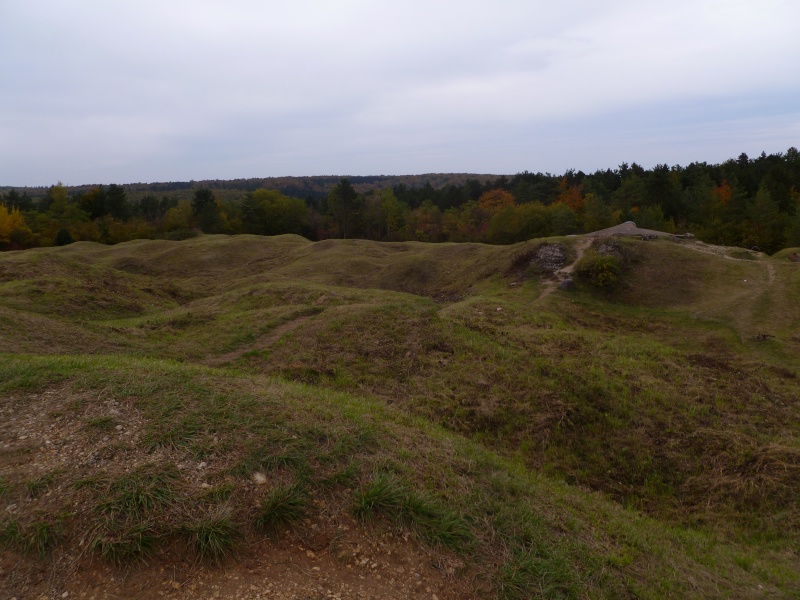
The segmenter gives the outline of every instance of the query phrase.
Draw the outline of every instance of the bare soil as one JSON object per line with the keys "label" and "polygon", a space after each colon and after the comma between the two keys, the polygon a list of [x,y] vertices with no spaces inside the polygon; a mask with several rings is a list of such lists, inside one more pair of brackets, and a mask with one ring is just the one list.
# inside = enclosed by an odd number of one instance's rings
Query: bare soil
{"label": "bare soil", "polygon": [[[315,497],[315,514],[300,527],[281,532],[276,539],[248,531],[233,556],[218,564],[194,560],[192,552],[177,540],[169,550],[120,569],[98,558],[90,549],[92,531],[74,532],[65,538],[80,541],[70,546],[60,541],[44,560],[36,554],[25,556],[9,550],[0,550],[0,599],[78,598],[85,599],[140,598],[342,599],[347,598],[469,598],[473,594],[463,572],[464,562],[457,556],[423,546],[407,531],[380,521],[365,525],[354,520],[335,497]],[[13,492],[0,498],[0,511],[24,524],[40,515],[80,509],[87,499],[69,483],[90,475],[123,473],[152,460],[173,460],[180,469],[182,484],[202,489],[205,473],[214,470],[214,464],[202,469],[171,449],[148,453],[139,450],[143,422],[135,407],[100,393],[92,397],[71,394],[64,386],[54,386],[40,393],[14,396],[0,408],[0,471],[7,479],[33,481],[48,474],[55,474],[39,493]],[[100,416],[115,419],[109,430],[92,430],[86,423]]]}

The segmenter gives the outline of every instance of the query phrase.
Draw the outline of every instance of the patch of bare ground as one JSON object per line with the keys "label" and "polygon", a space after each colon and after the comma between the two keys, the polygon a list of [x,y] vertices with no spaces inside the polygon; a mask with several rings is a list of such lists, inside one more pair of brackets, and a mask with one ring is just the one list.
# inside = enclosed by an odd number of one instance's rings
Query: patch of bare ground
{"label": "patch of bare ground", "polygon": [[60,555],[48,564],[6,552],[0,553],[0,590],[5,598],[77,598],[89,600],[170,598],[177,599],[203,598],[272,599],[323,599],[380,598],[401,600],[405,598],[450,599],[475,597],[475,593],[456,573],[461,565],[460,560],[438,556],[435,552],[421,548],[400,532],[388,530],[359,531],[361,526],[352,522],[337,524],[339,535],[334,543],[323,549],[295,534],[289,534],[280,542],[248,540],[247,546],[236,557],[218,565],[180,559],[177,553],[169,557],[152,557],[147,563],[118,568],[86,555],[78,548]]}
{"label": "patch of bare ground", "polygon": [[577,241],[573,247],[576,255],[575,259],[554,272],[552,277],[543,279],[543,290],[536,301],[541,301],[557,289],[563,281],[572,276],[575,266],[592,243],[592,239],[582,235]]}
{"label": "patch of bare ground", "polygon": [[[47,515],[64,514],[64,529],[57,532],[44,556],[0,550],[0,598],[79,598],[83,599],[148,598],[334,599],[339,598],[470,598],[477,592],[463,571],[465,563],[454,554],[420,545],[412,533],[379,520],[367,525],[358,522],[349,514],[349,496],[342,491],[312,494],[312,509],[300,527],[283,529],[271,537],[243,526],[235,554],[217,563],[197,559],[187,544],[178,537],[156,553],[118,568],[98,557],[92,546],[96,525],[80,516],[92,510],[91,493],[75,482],[109,480],[151,465],[175,465],[183,494],[203,494],[225,478],[231,462],[227,457],[212,456],[202,461],[176,448],[146,449],[143,417],[131,403],[118,399],[109,391],[75,394],[61,384],[34,394],[18,394],[7,399],[0,409],[0,472],[13,489],[0,498],[0,516],[16,520],[24,527]],[[257,509],[267,486],[250,481],[234,495],[236,521],[241,522]]]}

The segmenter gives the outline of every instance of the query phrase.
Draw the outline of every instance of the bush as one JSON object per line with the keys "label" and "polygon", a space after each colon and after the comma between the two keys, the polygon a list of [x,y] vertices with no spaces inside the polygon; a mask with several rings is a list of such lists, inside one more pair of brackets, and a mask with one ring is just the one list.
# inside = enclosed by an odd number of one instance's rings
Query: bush
{"label": "bush", "polygon": [[613,255],[602,255],[594,251],[587,251],[575,267],[575,271],[578,277],[586,281],[594,287],[605,290],[615,288],[619,282],[622,272],[622,267],[620,259]]}
{"label": "bush", "polygon": [[57,233],[54,242],[54,246],[63,246],[71,244],[74,242],[74,239],[70,232],[65,228],[61,228]]}

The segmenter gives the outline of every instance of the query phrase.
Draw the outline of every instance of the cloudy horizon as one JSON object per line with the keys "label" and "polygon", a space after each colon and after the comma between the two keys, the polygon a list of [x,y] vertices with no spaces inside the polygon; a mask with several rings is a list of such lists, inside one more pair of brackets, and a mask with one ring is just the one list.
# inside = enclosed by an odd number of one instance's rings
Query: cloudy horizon
{"label": "cloudy horizon", "polygon": [[289,2],[152,0],[120,5],[90,0],[71,2],[5,0],[0,8],[0,186],[49,185],[60,180],[70,185],[314,175],[392,175],[449,172],[511,174],[523,171],[562,173],[569,168],[591,172],[635,161],[648,169],[656,164],[718,163],[741,154],[782,153],[800,141],[800,79],[794,74],[800,59],[800,5],[786,1],[679,0],[666,5],[617,0],[602,4],[573,0],[551,6],[519,1],[411,1],[393,6],[361,0],[331,4],[313,0]]}

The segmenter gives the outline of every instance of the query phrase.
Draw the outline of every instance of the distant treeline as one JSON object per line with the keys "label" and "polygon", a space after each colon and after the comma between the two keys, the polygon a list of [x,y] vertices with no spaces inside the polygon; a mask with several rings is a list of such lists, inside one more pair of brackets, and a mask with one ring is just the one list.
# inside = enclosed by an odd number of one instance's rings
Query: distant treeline
{"label": "distant treeline", "polygon": [[5,188],[0,195],[0,249],[15,249],[88,240],[111,244],[138,238],[180,239],[201,232],[212,233],[273,235],[292,232],[316,240],[334,237],[398,241],[515,243],[531,238],[589,232],[631,220],[641,227],[673,232],[689,231],[708,243],[758,248],[769,253],[800,244],[800,155],[794,147],[785,152],[751,159],[745,154],[720,164],[692,163],[686,167],[662,165],[647,170],[635,163],[588,174],[571,169],[562,175],[523,172],[512,176],[443,174],[397,177],[311,177],[70,187],[59,184],[46,188]]}

